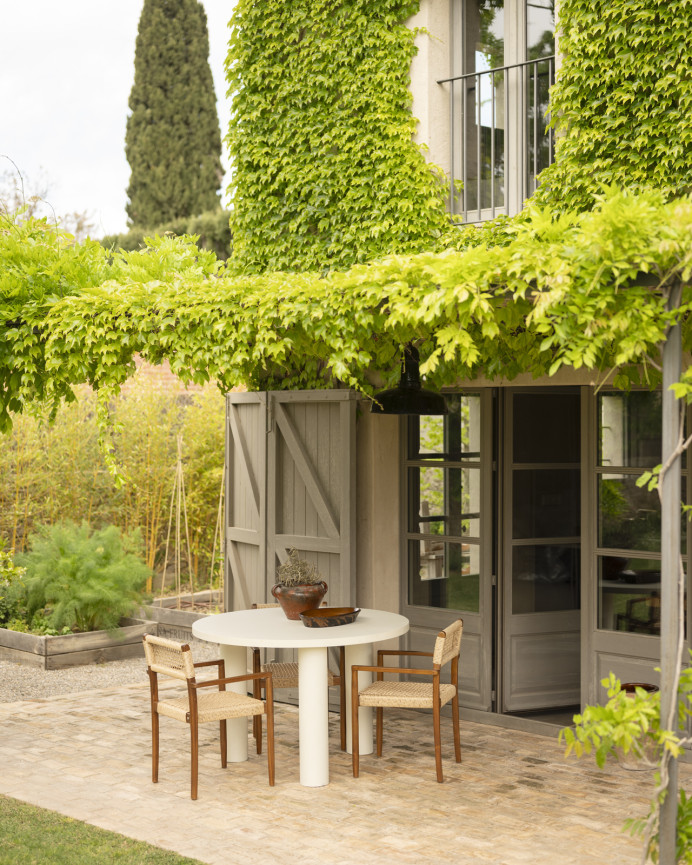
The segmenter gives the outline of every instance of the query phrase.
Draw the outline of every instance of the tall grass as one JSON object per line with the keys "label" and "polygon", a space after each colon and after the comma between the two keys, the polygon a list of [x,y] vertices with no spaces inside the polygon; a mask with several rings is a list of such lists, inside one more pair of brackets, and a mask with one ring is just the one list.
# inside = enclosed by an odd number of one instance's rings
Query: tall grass
{"label": "tall grass", "polygon": [[86,388],[79,391],[78,400],[60,411],[54,424],[49,426],[30,415],[15,416],[12,433],[0,437],[0,541],[17,552],[25,551],[29,534],[40,524],[52,524],[68,519],[98,528],[113,524],[127,533],[139,528],[144,539],[146,563],[153,571],[163,566],[171,491],[175,480],[177,435],[182,434],[183,458],[192,561],[184,563],[198,587],[208,580],[224,460],[224,400],[214,385],[193,393],[181,393],[180,384],[155,382],[139,373],[111,408],[115,423],[114,441],[116,457],[127,482],[121,488],[116,487],[98,448],[94,394]]}

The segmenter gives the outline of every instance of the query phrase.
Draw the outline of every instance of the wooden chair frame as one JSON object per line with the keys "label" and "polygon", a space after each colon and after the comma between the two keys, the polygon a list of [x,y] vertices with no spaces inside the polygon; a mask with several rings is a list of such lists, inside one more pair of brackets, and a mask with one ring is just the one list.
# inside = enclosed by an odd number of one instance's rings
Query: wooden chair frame
{"label": "wooden chair frame", "polygon": [[[425,670],[410,668],[383,666],[385,656],[411,656],[432,658],[434,653],[410,650],[378,650],[376,666],[357,665],[352,666],[352,699],[351,703],[352,721],[352,751],[353,777],[359,777],[359,734],[358,711],[360,704],[360,694],[358,686],[358,672],[371,672],[376,674],[376,681],[383,681],[385,673],[403,675],[426,676],[432,677],[432,690],[433,730],[437,781],[443,783],[443,777],[441,751],[441,725],[440,674],[443,665],[433,664],[433,669]],[[457,764],[461,761],[458,691],[457,685],[457,692],[451,701],[455,758]],[[383,707],[376,706],[376,756],[382,757],[383,731]],[[458,672],[459,654],[451,658],[451,672],[452,682],[456,684],[458,680]],[[445,638],[445,632],[441,631],[437,636]]]}
{"label": "wooden chair frame", "polygon": [[[343,646],[339,648],[339,675],[332,673],[332,687],[339,686],[340,724],[340,749],[346,752],[346,688],[345,665],[345,650]],[[261,754],[262,740],[262,721],[260,715],[253,717],[253,733],[256,743],[257,753]],[[252,648],[253,674],[260,674],[262,665],[259,648]],[[259,609],[279,607],[279,604],[253,604],[251,609]],[[261,684],[257,681],[253,690],[253,696],[257,699],[261,699]],[[297,687],[297,680],[296,685],[291,687]]]}
{"label": "wooden chair frame", "polygon": [[[189,710],[186,714],[186,722],[190,725],[191,743],[191,799],[196,800],[198,796],[199,730],[197,693],[199,689],[216,686],[222,692],[227,684],[246,681],[258,682],[263,679],[265,683],[265,713],[267,717],[267,751],[269,786],[275,786],[274,714],[273,709],[273,689],[271,673],[249,674],[231,677],[225,677],[225,665],[223,659],[210,661],[193,663],[193,669],[217,666],[219,671],[216,679],[198,682],[195,677],[185,679],[187,687]],[[147,666],[150,685],[152,728],[152,783],[158,783],[160,737],[159,732],[159,713],[156,708],[159,702],[158,687],[158,673]],[[221,766],[227,768],[227,718],[219,722],[220,730]],[[190,652],[190,646],[182,643],[181,652]]]}

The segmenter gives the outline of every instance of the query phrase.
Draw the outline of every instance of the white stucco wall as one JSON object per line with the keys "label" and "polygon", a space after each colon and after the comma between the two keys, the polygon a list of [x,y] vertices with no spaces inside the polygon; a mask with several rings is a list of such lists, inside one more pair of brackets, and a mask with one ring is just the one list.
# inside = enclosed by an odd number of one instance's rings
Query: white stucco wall
{"label": "white stucco wall", "polygon": [[451,50],[450,0],[421,0],[419,12],[406,23],[411,29],[424,28],[424,32],[418,32],[415,41],[418,51],[411,66],[412,113],[419,122],[416,138],[417,143],[427,146],[426,158],[443,169],[446,175],[450,172],[449,121],[449,92],[445,86],[438,85],[437,81],[450,76]]}

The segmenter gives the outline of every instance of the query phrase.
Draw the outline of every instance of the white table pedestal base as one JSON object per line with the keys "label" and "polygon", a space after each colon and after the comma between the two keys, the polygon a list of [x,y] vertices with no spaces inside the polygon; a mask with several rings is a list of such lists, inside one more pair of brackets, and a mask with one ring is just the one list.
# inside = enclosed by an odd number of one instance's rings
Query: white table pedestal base
{"label": "white table pedestal base", "polygon": [[[227,719],[227,762],[243,762],[248,760],[248,721],[246,717]],[[247,674],[247,649],[243,646],[220,645],[220,652],[225,664],[225,676],[230,677],[243,675]],[[227,690],[246,695],[250,682],[240,682],[226,685]]]}
{"label": "white table pedestal base", "polygon": [[[371,644],[357,644],[345,646],[346,707],[346,735],[347,753],[352,754],[351,693],[352,689],[351,666],[356,665],[373,666],[373,652]],[[364,755],[373,753],[373,715],[371,707],[360,707],[358,716],[359,732],[359,753]],[[368,686],[372,681],[372,674],[367,672],[359,672],[359,690]]]}
{"label": "white table pedestal base", "polygon": [[298,648],[299,680],[299,703],[300,707],[299,720],[300,778],[301,785],[312,787],[323,786],[329,784],[329,759],[328,692],[327,680],[328,672],[328,654],[326,648]]}

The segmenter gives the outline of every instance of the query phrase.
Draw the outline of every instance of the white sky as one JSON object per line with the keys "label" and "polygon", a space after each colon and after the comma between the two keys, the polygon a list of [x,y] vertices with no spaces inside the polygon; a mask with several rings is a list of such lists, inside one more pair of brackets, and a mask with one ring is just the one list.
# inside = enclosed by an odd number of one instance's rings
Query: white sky
{"label": "white sky", "polygon": [[[135,42],[143,0],[120,0],[116,3],[88,0],[1,0],[0,7],[0,106],[0,155],[11,157],[22,173],[27,194],[41,186],[48,187],[47,199],[57,215],[87,211],[96,227],[93,236],[126,231],[126,190],[130,173],[124,149],[129,94],[133,83]],[[227,23],[231,16],[234,0],[201,0],[207,14],[210,43],[210,63],[214,80],[222,139],[227,133],[229,110],[223,70],[228,39]],[[0,175],[14,168],[8,160],[0,157]],[[225,180],[221,198],[225,204]]]}

